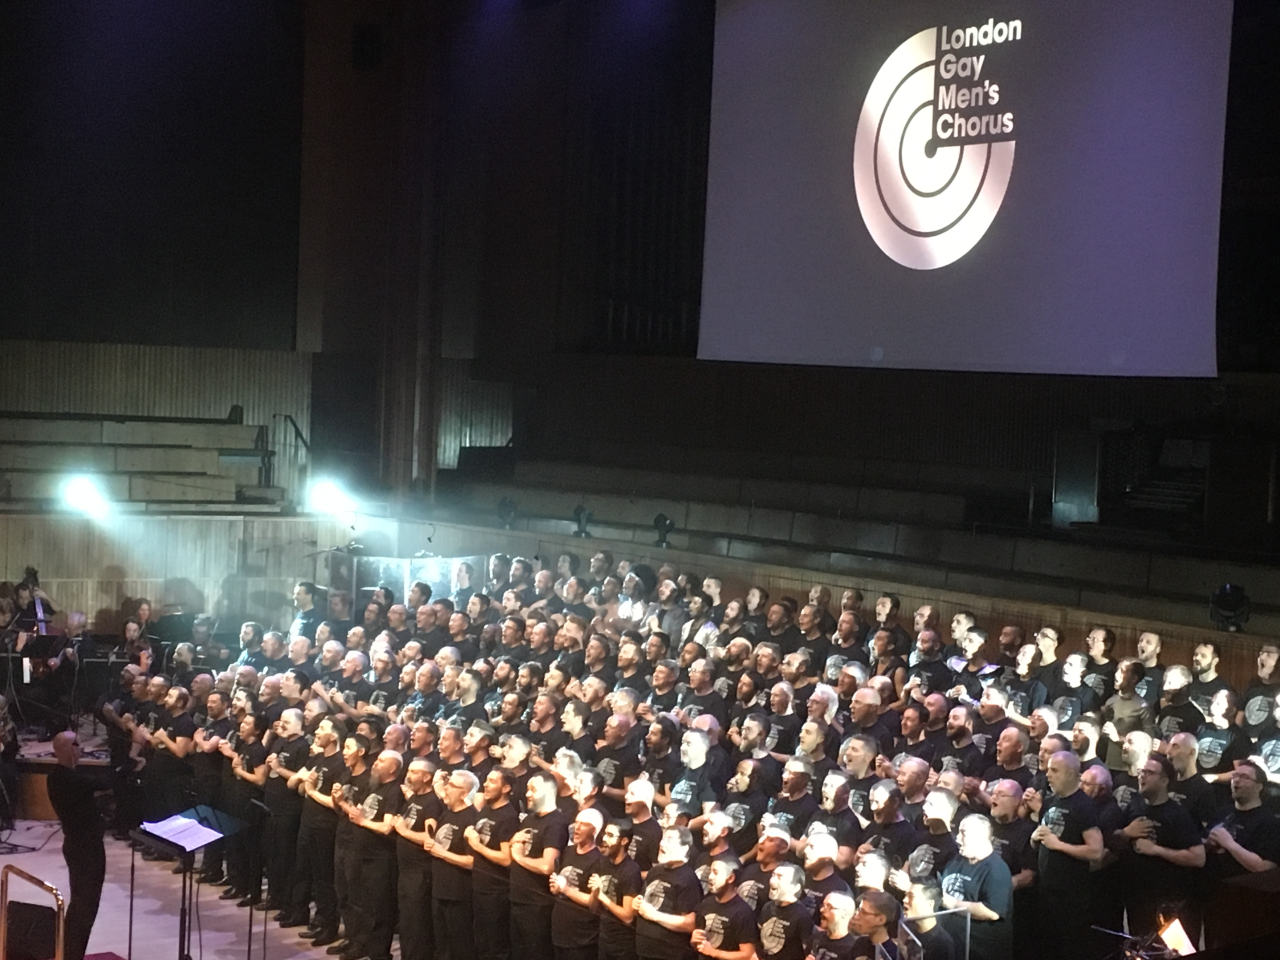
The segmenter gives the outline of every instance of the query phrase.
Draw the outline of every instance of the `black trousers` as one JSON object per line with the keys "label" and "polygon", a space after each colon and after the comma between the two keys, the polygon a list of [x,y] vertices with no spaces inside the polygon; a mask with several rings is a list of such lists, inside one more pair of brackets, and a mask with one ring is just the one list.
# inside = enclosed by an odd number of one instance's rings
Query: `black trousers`
{"label": "black trousers", "polygon": [[475,955],[472,900],[442,900],[433,898],[434,925],[436,938],[436,960],[470,960]]}
{"label": "black trousers", "polygon": [[511,943],[519,946],[521,960],[555,960],[551,940],[551,912],[552,904],[549,897],[547,902],[530,904],[520,903],[510,903],[511,928]]}
{"label": "black trousers", "polygon": [[98,912],[105,875],[105,851],[102,839],[98,837],[93,843],[80,840],[69,842],[64,840],[63,855],[69,871],[70,889],[70,900],[65,919],[65,939],[64,952],[65,960],[83,960],[90,934]]}
{"label": "black trousers", "polygon": [[[192,782],[195,804],[218,809],[220,801],[220,780],[206,777],[195,777]],[[205,847],[202,852],[201,871],[210,874],[221,874],[223,870],[223,863],[225,852],[225,841],[217,841]]]}
{"label": "black trousers", "polygon": [[354,911],[363,914],[362,939],[357,944],[364,949],[354,951],[362,955],[367,955],[373,960],[390,960],[396,919],[397,874],[396,861],[393,851],[384,847],[380,841],[375,841],[378,845],[376,849],[364,849],[359,859],[359,883],[351,892]]}
{"label": "black trousers", "polygon": [[332,824],[322,825],[312,822],[301,822],[297,836],[293,888],[288,901],[295,917],[310,917],[310,905],[314,900],[316,925],[326,931],[336,931],[339,923],[338,897],[335,888],[335,843],[336,819]]}
{"label": "black trousers", "polygon": [[433,960],[435,953],[434,922],[431,893],[431,856],[420,850],[421,856],[407,856],[402,854],[398,859],[397,892],[399,921],[398,925],[401,960]]}
{"label": "black trousers", "polygon": [[478,960],[511,960],[511,930],[510,905],[506,889],[500,890],[488,888],[473,879],[473,923],[475,951]]}
{"label": "black trousers", "polygon": [[261,836],[262,826],[259,808],[251,805],[237,805],[227,811],[233,816],[244,821],[246,825],[238,832],[229,837],[225,842],[227,877],[234,888],[246,896],[256,897],[260,895],[263,864]]}
{"label": "black trousers", "polygon": [[358,946],[363,945],[368,918],[357,908],[353,899],[353,892],[359,887],[361,858],[350,837],[343,837],[344,830],[336,834],[333,863],[335,890],[338,910],[344,930],[345,939]]}
{"label": "black trousers", "polygon": [[598,950],[598,943],[583,947],[566,947],[554,946],[554,952],[555,960],[597,960]]}
{"label": "black trousers", "polygon": [[617,945],[607,943],[602,939],[597,945],[597,960],[638,960],[635,950],[633,941],[628,949],[621,948]]}
{"label": "black trousers", "polygon": [[273,816],[268,818],[263,838],[268,894],[270,899],[284,906],[290,899],[293,886],[301,810],[290,807],[273,811]]}
{"label": "black trousers", "polygon": [[1043,960],[1079,960],[1083,957],[1090,956],[1094,945],[1087,903],[1082,903],[1079,893],[1066,890],[1049,890],[1042,887],[1039,891],[1039,907],[1037,913],[1040,955]]}

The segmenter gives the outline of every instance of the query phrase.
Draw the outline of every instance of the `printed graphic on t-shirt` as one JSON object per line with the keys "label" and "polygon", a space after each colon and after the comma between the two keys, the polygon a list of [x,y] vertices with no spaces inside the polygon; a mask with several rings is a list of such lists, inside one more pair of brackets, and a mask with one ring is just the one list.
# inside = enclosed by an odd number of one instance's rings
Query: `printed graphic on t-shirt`
{"label": "printed graphic on t-shirt", "polygon": [[784,948],[789,927],[789,923],[785,920],[776,916],[768,919],[761,925],[760,930],[761,945],[765,954],[770,956],[775,955]]}
{"label": "printed graphic on t-shirt", "polygon": [[1062,808],[1054,806],[1046,809],[1043,814],[1041,820],[1042,825],[1046,826],[1055,836],[1061,837],[1066,828],[1066,815]]}
{"label": "printed graphic on t-shirt", "polygon": [[738,894],[753,910],[757,909],[763,896],[768,896],[765,884],[751,879],[740,884],[738,888]]}
{"label": "printed graphic on t-shirt", "polygon": [[645,888],[644,897],[645,902],[654,907],[660,909],[666,901],[667,894],[671,887],[669,883],[663,880],[656,880],[649,883]]}
{"label": "printed graphic on t-shirt", "polygon": [[728,924],[728,918],[715,913],[706,915],[705,937],[708,943],[713,947],[720,948],[724,941],[724,937]]}

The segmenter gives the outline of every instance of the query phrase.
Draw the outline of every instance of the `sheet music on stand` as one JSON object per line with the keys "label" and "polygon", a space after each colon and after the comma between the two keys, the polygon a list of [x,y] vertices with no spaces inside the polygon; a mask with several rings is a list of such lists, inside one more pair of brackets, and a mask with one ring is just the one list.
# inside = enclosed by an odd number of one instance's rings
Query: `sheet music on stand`
{"label": "sheet music on stand", "polygon": [[195,820],[179,814],[159,822],[144,822],[141,826],[142,830],[190,853],[198,850],[222,838],[223,834],[209,828]]}

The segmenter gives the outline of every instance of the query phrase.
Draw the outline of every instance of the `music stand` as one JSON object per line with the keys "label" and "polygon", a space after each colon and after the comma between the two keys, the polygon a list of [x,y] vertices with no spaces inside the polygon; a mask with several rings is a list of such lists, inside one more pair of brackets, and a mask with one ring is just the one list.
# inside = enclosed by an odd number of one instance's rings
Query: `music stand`
{"label": "music stand", "polygon": [[[243,822],[206,806],[196,806],[157,823],[144,823],[139,829],[130,831],[130,836],[148,849],[161,854],[178,857],[182,868],[181,896],[179,917],[178,960],[192,960],[190,952],[192,903],[196,884],[193,872],[195,853],[212,843],[237,832],[245,826]],[[130,887],[129,960],[132,960],[133,920],[136,868],[136,847],[131,864]]]}

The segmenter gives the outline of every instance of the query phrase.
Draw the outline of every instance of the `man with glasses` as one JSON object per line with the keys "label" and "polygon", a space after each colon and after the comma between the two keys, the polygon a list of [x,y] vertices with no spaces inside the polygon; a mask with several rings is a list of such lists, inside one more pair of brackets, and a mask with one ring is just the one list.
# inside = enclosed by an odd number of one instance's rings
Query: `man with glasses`
{"label": "man with glasses", "polygon": [[1170,785],[1176,776],[1172,763],[1164,755],[1152,753],[1138,771],[1138,796],[1131,801],[1125,812],[1125,826],[1110,837],[1108,845],[1120,856],[1129,931],[1135,937],[1145,937],[1158,932],[1161,916],[1169,918],[1176,912],[1182,915],[1184,927],[1191,925],[1190,914],[1184,907],[1193,892],[1196,875],[1205,862],[1205,852],[1196,821],[1186,809],[1170,797]]}
{"label": "man with glasses", "polygon": [[1230,930],[1223,906],[1230,897],[1230,888],[1222,888],[1223,881],[1249,873],[1259,873],[1274,869],[1280,862],[1280,821],[1261,804],[1266,775],[1262,768],[1252,760],[1244,760],[1237,764],[1230,776],[1230,787],[1233,803],[1218,816],[1206,835],[1206,865],[1210,889],[1217,891],[1205,911],[1205,940],[1209,948],[1230,942]]}

